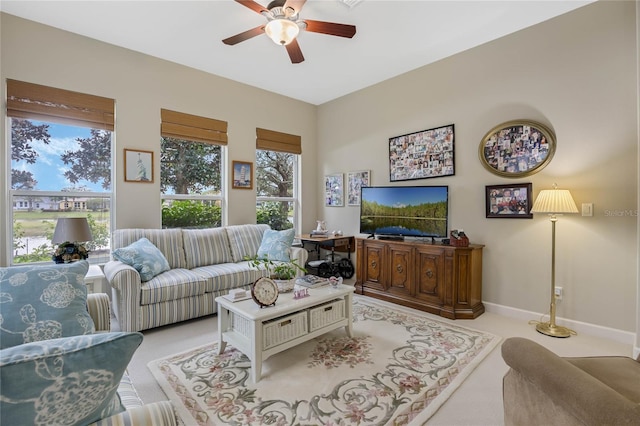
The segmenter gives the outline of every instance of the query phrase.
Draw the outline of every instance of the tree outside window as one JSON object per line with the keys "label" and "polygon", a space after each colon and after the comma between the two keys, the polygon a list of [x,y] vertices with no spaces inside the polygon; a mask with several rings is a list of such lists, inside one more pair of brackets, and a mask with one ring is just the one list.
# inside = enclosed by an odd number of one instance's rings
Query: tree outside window
{"label": "tree outside window", "polygon": [[296,171],[298,158],[296,154],[264,150],[256,150],[257,213],[257,223],[270,225],[271,229],[281,230],[295,227],[295,223],[297,204],[296,190],[297,186],[297,175]]}
{"label": "tree outside window", "polygon": [[166,137],[161,138],[161,176],[162,206],[162,228],[174,228],[178,227],[197,228],[219,227],[222,223],[221,166],[223,146]]}

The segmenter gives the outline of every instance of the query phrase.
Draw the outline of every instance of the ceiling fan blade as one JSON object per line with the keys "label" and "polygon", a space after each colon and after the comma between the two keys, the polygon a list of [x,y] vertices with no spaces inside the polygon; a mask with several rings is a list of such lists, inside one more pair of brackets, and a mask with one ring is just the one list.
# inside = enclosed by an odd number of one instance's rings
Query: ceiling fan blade
{"label": "ceiling fan blade", "polygon": [[252,0],[235,0],[235,1],[252,10],[260,14],[264,11],[268,11],[268,9]]}
{"label": "ceiling fan blade", "polygon": [[304,21],[306,24],[306,31],[314,32],[319,33],[349,38],[351,38],[355,35],[356,31],[356,27],[353,25],[343,24],[305,19]]}
{"label": "ceiling fan blade", "polygon": [[291,8],[295,10],[295,12],[299,14],[302,8],[306,2],[306,0],[287,0],[283,7],[286,11],[287,8]]}
{"label": "ceiling fan blade", "polygon": [[235,35],[221,41],[228,45],[234,45],[264,33],[264,27],[266,26],[262,25],[246,31]]}
{"label": "ceiling fan blade", "polygon": [[292,63],[295,64],[300,63],[304,61],[304,57],[302,53],[299,45],[296,38],[292,42],[285,46],[290,58]]}

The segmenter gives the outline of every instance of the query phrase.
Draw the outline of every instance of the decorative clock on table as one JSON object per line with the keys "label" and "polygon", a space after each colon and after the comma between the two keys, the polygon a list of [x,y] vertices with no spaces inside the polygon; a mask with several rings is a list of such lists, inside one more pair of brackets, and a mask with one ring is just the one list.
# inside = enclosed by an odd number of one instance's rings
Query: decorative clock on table
{"label": "decorative clock on table", "polygon": [[271,279],[266,277],[262,277],[257,280],[253,284],[251,289],[251,293],[252,297],[257,304],[262,308],[263,307],[274,305],[279,295],[279,291],[276,283]]}

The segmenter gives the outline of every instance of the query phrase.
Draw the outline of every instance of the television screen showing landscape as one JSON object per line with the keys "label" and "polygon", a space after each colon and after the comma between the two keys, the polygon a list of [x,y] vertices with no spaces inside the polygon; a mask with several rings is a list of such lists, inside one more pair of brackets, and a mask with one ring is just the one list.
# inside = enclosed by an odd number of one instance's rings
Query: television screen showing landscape
{"label": "television screen showing landscape", "polygon": [[362,187],[361,199],[360,233],[366,234],[411,236],[416,237],[447,237],[448,201],[448,186],[410,186],[408,187]]}

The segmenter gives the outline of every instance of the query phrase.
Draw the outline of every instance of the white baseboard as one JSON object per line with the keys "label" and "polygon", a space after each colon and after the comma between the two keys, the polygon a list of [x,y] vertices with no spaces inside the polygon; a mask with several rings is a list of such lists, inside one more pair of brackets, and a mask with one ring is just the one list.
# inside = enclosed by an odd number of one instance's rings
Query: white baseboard
{"label": "white baseboard", "polygon": [[[583,322],[557,317],[556,320],[557,324],[573,329],[577,332],[586,334],[615,341],[620,343],[634,345],[635,343],[635,333],[611,328]],[[486,311],[515,319],[526,320],[541,318],[543,314],[482,301]],[[640,348],[634,346],[634,357],[637,357],[640,352]]]}

